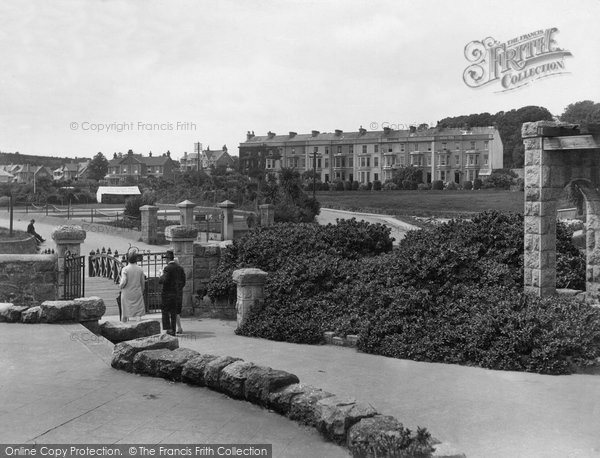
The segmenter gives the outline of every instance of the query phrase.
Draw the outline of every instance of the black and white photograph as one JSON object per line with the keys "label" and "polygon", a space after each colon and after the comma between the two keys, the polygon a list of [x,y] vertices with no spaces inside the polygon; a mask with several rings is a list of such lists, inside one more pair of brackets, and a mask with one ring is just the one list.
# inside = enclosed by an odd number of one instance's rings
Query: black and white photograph
{"label": "black and white photograph", "polygon": [[91,456],[152,457],[395,458],[581,458],[600,456],[600,0],[453,1],[433,0],[1,0],[0,13],[0,456],[69,458]]}

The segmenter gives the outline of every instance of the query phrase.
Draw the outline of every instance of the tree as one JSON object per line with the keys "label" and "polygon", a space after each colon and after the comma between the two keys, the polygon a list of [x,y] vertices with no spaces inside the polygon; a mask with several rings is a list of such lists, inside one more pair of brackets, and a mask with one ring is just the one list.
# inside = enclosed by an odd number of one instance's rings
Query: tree
{"label": "tree", "polygon": [[92,179],[98,181],[104,179],[108,171],[108,161],[104,155],[99,151],[90,162],[88,166],[88,176]]}
{"label": "tree", "polygon": [[579,124],[585,123],[588,117],[596,110],[600,108],[600,104],[594,102],[590,100],[581,101],[569,104],[565,109],[563,113],[560,117],[560,120],[564,122]]}

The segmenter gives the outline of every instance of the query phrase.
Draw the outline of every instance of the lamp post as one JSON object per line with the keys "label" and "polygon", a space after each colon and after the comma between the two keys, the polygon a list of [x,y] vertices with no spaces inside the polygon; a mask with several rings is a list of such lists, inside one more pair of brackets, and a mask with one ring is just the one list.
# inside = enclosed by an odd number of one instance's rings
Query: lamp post
{"label": "lamp post", "polygon": [[317,151],[315,150],[313,150],[313,200],[316,200],[316,157]]}

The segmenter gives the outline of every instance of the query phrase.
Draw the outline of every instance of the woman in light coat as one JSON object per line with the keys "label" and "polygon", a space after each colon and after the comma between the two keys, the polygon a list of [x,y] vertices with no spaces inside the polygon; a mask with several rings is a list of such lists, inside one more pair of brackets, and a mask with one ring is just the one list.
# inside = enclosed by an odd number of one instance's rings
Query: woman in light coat
{"label": "woman in light coat", "polygon": [[137,265],[137,253],[131,253],[128,257],[128,265],[124,267],[121,272],[121,280],[119,286],[121,290],[122,322],[126,322],[131,317],[137,317],[138,321],[145,313],[145,308],[143,296],[145,279],[143,269]]}

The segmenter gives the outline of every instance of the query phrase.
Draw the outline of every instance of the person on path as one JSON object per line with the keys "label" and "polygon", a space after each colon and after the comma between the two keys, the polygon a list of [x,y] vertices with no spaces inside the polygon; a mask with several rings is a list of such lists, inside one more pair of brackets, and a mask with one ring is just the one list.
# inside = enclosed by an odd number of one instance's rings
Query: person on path
{"label": "person on path", "polygon": [[[179,285],[177,293],[177,304],[176,327],[176,334],[183,334],[183,330],[181,324],[182,301],[183,299],[183,288],[185,285],[185,281],[183,284]],[[174,262],[179,266],[179,258],[174,258]],[[185,270],[184,272],[184,279],[185,277]]]}
{"label": "person on path", "polygon": [[121,270],[121,280],[119,285],[121,292],[121,303],[122,313],[121,322],[127,322],[130,317],[137,317],[138,321],[145,313],[145,306],[143,296],[145,280],[143,269],[137,265],[137,253],[133,252],[128,255],[128,264]]}
{"label": "person on path", "polygon": [[162,303],[162,318],[163,328],[169,335],[176,335],[176,326],[178,305],[178,297],[179,291],[183,289],[186,281],[186,277],[183,268],[174,262],[174,252],[168,249],[164,257],[169,262],[164,268],[161,276],[158,282],[163,285],[161,297]]}
{"label": "person on path", "polygon": [[27,233],[33,235],[38,243],[42,243],[46,240],[42,238],[36,231],[34,226],[35,220],[31,219],[29,224],[27,228]]}

